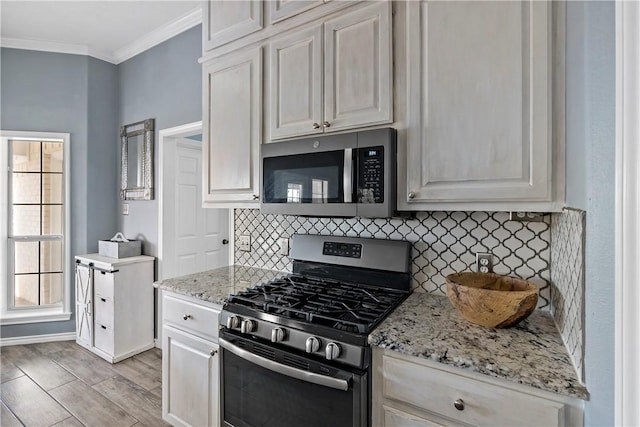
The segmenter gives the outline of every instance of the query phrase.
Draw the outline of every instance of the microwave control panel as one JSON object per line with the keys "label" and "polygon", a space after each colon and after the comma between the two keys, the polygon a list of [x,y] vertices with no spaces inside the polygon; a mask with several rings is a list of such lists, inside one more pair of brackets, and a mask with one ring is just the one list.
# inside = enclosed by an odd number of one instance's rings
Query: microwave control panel
{"label": "microwave control panel", "polygon": [[384,146],[373,147],[361,148],[358,151],[358,203],[384,203]]}

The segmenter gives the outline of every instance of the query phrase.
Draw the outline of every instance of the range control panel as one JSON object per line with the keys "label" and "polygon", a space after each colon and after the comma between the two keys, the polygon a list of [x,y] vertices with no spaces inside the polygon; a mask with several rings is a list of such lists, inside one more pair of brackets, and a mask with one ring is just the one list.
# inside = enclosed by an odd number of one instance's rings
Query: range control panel
{"label": "range control panel", "polygon": [[362,252],[362,244],[353,244],[334,242],[324,242],[323,249],[323,255],[329,255],[342,257],[355,258],[361,258]]}

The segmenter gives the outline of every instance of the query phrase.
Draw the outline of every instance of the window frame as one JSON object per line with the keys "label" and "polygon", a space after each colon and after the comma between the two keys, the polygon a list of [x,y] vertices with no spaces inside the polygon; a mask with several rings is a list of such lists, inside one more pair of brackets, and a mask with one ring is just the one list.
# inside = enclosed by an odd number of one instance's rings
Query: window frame
{"label": "window frame", "polygon": [[[70,163],[70,133],[13,131],[0,130],[0,188],[6,196],[0,198],[0,210],[4,219],[0,221],[0,325],[4,325],[64,321],[70,320],[72,312],[71,299],[71,290],[73,274],[70,244],[71,240],[70,183],[71,168]],[[10,249],[8,232],[10,215],[8,197],[11,190],[9,186],[9,141],[13,139],[62,142],[63,146],[63,179],[64,183],[63,202],[64,217],[62,239],[64,251],[63,260],[63,293],[62,304],[54,306],[48,305],[39,307],[25,308],[25,307],[10,309],[9,298],[14,292],[9,286],[11,273],[13,269],[9,264],[9,257],[13,257],[13,248]]]}

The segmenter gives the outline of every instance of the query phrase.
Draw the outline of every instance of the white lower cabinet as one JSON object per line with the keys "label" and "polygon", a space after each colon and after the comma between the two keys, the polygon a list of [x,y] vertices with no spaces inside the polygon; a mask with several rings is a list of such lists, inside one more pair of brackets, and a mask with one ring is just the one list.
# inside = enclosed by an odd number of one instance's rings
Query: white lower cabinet
{"label": "white lower cabinet", "polygon": [[162,410],[164,420],[174,426],[218,426],[220,422],[220,356],[218,344],[218,319],[221,307],[165,291],[162,295],[163,319]]}
{"label": "white lower cabinet", "polygon": [[555,426],[582,425],[582,401],[514,384],[507,385],[489,377],[485,380],[475,375],[464,375],[459,373],[460,369],[447,367],[443,369],[444,365],[386,350],[374,349],[374,365],[372,417],[374,426],[407,427],[450,425],[492,426],[497,425],[522,426],[538,425]]}
{"label": "white lower cabinet", "polygon": [[109,362],[114,363],[154,347],[154,299],[153,295],[154,257],[140,256],[117,259],[102,257],[97,254],[76,255],[76,342]]}

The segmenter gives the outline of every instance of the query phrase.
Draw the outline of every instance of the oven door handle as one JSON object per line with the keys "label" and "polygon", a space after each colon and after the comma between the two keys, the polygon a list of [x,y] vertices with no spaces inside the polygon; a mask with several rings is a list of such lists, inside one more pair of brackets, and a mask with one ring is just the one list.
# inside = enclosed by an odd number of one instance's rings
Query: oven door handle
{"label": "oven door handle", "polygon": [[349,390],[349,381],[344,379],[330,377],[306,371],[278,363],[254,354],[248,351],[238,347],[223,338],[219,338],[219,345],[237,356],[243,359],[269,370],[298,379],[308,382],[344,391]]}

